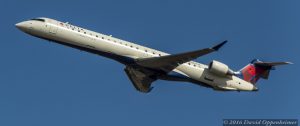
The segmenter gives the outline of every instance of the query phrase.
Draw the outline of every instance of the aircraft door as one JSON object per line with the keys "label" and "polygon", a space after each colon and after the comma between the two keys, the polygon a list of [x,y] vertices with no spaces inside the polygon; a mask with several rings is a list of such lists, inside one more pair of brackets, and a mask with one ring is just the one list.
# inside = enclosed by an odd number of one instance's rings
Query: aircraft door
{"label": "aircraft door", "polygon": [[55,26],[48,25],[48,33],[52,35],[56,35],[58,28]]}

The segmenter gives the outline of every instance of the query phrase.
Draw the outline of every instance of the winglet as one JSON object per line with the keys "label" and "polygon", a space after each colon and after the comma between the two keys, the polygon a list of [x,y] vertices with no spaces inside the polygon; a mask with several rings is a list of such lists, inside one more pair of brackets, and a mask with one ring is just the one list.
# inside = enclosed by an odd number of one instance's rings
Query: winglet
{"label": "winglet", "polygon": [[214,49],[212,50],[218,51],[223,45],[227,43],[227,40],[226,40],[221,43],[211,48]]}

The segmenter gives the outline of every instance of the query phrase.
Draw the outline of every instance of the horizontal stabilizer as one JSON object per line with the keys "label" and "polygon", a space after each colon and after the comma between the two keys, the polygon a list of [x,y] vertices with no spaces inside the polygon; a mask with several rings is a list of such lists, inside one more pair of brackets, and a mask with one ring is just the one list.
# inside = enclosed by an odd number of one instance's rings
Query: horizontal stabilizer
{"label": "horizontal stabilizer", "polygon": [[276,68],[274,67],[280,65],[293,64],[290,62],[264,62],[257,59],[255,59],[251,61],[251,63],[246,66],[240,71],[243,79],[246,81],[251,82],[253,84],[254,84],[260,79],[258,78],[268,79],[270,74],[270,70],[274,70]]}
{"label": "horizontal stabilizer", "polygon": [[255,62],[257,63],[253,63],[257,66],[262,66],[269,67],[281,65],[292,64],[294,63],[288,62]]}

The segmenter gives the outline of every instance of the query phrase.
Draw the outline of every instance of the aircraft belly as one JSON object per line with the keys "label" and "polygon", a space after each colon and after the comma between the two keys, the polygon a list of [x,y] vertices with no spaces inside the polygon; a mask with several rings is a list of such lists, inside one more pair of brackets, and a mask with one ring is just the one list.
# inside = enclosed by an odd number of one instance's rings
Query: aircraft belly
{"label": "aircraft belly", "polygon": [[198,84],[199,84],[203,86],[210,86],[208,87],[214,86],[213,80],[212,76],[210,76],[208,77],[212,80],[207,80],[205,79],[205,75],[210,75],[208,74],[207,73],[206,68],[199,68],[201,69],[197,68],[195,70],[194,66],[184,65],[180,65],[182,66],[179,66],[175,69],[181,72],[185,75],[191,79],[189,80],[195,80],[191,82]]}

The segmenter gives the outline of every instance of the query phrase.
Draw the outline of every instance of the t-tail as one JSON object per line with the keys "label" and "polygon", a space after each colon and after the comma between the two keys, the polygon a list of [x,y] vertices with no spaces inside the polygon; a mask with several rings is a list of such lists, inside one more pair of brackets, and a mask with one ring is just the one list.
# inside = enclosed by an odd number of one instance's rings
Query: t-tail
{"label": "t-tail", "polygon": [[267,79],[268,79],[270,71],[275,69],[275,66],[289,64],[293,64],[290,62],[264,62],[257,60],[259,59],[253,59],[250,64],[247,65],[239,71],[239,73],[240,77],[246,81],[247,81],[253,84],[257,84],[256,83],[260,78]]}

